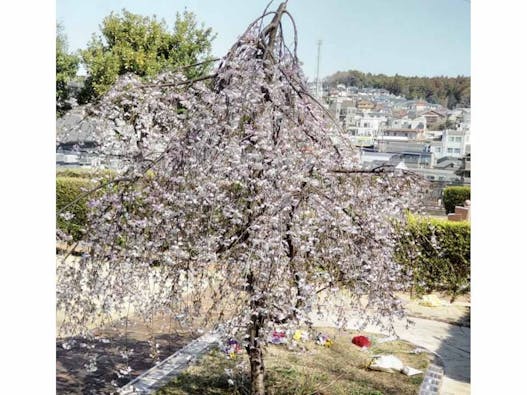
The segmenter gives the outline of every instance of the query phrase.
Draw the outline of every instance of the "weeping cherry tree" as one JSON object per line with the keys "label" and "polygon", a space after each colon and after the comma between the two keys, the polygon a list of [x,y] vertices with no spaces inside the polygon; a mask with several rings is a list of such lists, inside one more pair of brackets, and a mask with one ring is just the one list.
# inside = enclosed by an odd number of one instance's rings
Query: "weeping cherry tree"
{"label": "weeping cherry tree", "polygon": [[[181,73],[164,73],[146,82],[131,75],[123,76],[99,102],[92,106],[90,115],[106,122],[101,131],[101,154],[118,159],[122,169],[117,175],[107,176],[89,191],[89,219],[83,240],[91,249],[74,265],[58,265],[57,306],[66,312],[65,329],[86,328],[93,318],[112,320],[115,315],[133,308],[134,315],[148,320],[154,313],[165,312],[186,324],[197,318],[238,339],[245,347],[249,359],[252,394],[264,394],[264,360],[262,352],[269,334],[277,327],[311,326],[314,315],[325,313],[338,293],[346,292],[346,306],[333,302],[338,325],[347,326],[350,310],[359,312],[363,322],[393,326],[393,319],[403,317],[403,308],[395,294],[406,286],[408,277],[392,257],[396,236],[393,221],[404,221],[406,210],[416,208],[422,190],[420,178],[407,171],[384,167],[362,171],[357,152],[346,133],[339,128],[321,104],[309,92],[296,53],[297,36],[293,19],[283,2],[276,11],[267,11],[251,24],[217,65],[212,74],[191,81]],[[283,27],[287,23],[294,28],[293,46],[286,46]]]}

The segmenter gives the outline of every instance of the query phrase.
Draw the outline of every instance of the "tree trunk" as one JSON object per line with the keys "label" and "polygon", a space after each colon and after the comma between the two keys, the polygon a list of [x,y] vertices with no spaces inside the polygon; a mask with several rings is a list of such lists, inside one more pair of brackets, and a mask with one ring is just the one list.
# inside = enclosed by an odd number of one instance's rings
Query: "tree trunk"
{"label": "tree trunk", "polygon": [[251,395],[265,395],[264,376],[264,364],[262,352],[261,347],[257,338],[258,334],[258,329],[253,326],[249,330],[249,344],[248,351],[250,363],[251,375]]}
{"label": "tree trunk", "polygon": [[260,329],[263,327],[264,319],[260,314],[256,312],[261,305],[262,301],[253,299],[255,278],[251,270],[247,277],[247,281],[248,285],[247,289],[251,297],[251,307],[253,311],[250,324],[248,325],[247,332],[249,343],[246,348],[249,357],[251,373],[251,395],[265,395],[264,376],[264,364],[262,350],[259,340]]}

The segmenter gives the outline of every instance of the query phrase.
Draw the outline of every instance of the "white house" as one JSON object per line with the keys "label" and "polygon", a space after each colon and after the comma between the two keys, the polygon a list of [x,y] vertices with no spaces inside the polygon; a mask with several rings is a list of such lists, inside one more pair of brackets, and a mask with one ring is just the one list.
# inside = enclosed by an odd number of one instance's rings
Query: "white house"
{"label": "white house", "polygon": [[466,143],[465,139],[466,137],[465,132],[461,131],[448,129],[448,130],[443,131],[442,140],[442,153],[441,151],[442,156],[461,157],[465,155],[466,149],[465,151]]}
{"label": "white house", "polygon": [[419,116],[412,118],[408,116],[404,116],[399,118],[397,117],[392,118],[389,122],[389,127],[396,129],[418,129],[425,130],[427,126],[427,119],[423,116]]}

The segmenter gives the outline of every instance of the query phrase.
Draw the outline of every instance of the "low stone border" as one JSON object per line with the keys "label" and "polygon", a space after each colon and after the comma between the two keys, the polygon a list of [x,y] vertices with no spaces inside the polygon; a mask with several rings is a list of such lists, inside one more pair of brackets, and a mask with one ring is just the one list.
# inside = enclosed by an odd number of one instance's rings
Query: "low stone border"
{"label": "low stone border", "polygon": [[441,385],[444,373],[444,363],[439,355],[428,350],[426,351],[430,353],[434,356],[430,362],[427,370],[424,375],[423,381],[420,387],[418,395],[437,395],[440,393]]}
{"label": "low stone border", "polygon": [[210,332],[194,340],[184,347],[166,359],[145,372],[119,389],[119,394],[150,394],[166,384],[180,373],[187,368],[189,364],[211,349],[220,339],[220,335],[214,332]]}

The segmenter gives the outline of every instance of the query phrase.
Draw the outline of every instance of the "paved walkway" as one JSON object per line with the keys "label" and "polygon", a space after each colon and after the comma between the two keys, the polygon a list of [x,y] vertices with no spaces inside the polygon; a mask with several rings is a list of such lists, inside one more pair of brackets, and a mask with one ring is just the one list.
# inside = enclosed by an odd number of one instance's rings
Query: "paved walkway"
{"label": "paved walkway", "polygon": [[[466,395],[470,394],[470,328],[464,327],[426,319],[416,318],[410,318],[415,324],[408,328],[401,322],[396,322],[395,329],[399,337],[402,339],[423,347],[439,355],[445,364],[445,370],[442,384],[440,394],[445,395]],[[315,326],[332,326],[332,319],[319,320],[313,317]],[[379,327],[369,326],[365,330],[369,332],[378,333],[384,333]]]}
{"label": "paved walkway", "polygon": [[461,395],[470,394],[470,328],[458,326],[430,320],[417,318],[413,318],[415,325],[407,329],[401,324],[396,330],[400,337],[403,339],[424,347],[436,353],[441,357],[445,364],[445,370],[442,387],[440,393],[446,395]]}

